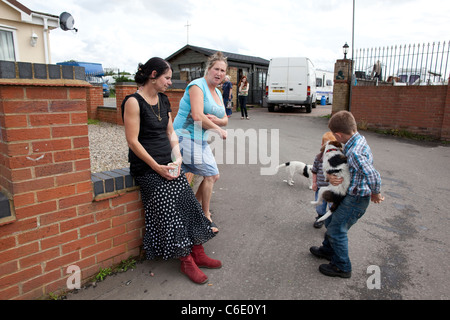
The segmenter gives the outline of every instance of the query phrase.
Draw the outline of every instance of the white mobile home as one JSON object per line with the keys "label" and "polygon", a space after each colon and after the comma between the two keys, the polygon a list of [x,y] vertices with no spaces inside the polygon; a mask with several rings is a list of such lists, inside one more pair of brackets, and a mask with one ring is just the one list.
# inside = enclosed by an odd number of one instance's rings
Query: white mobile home
{"label": "white mobile home", "polygon": [[319,102],[319,104],[322,99],[322,97],[324,97],[326,104],[332,104],[333,98],[333,80],[334,74],[333,72],[317,69],[316,72],[316,97]]}

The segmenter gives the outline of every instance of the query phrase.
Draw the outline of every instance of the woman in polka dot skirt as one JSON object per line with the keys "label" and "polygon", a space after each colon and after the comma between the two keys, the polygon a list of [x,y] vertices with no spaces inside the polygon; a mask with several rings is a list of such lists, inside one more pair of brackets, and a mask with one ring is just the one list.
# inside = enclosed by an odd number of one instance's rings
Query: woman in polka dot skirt
{"label": "woman in polka dot skirt", "polygon": [[221,261],[209,258],[205,253],[202,244],[215,236],[211,226],[211,222],[207,219],[188,182],[181,168],[182,159],[179,148],[178,139],[173,129],[170,104],[167,96],[163,93],[171,85],[172,69],[168,62],[160,58],[152,58],[145,65],[139,64],[138,70],[135,76],[135,80],[139,87],[139,91],[126,97],[122,104],[122,115],[125,127],[125,133],[129,149],[130,172],[139,186],[145,214],[145,234],[143,243],[147,259],[161,257],[166,260],[170,258],[176,258],[181,260],[181,272],[185,274],[196,283],[206,283],[208,278],[198,267],[219,268],[223,265]]}

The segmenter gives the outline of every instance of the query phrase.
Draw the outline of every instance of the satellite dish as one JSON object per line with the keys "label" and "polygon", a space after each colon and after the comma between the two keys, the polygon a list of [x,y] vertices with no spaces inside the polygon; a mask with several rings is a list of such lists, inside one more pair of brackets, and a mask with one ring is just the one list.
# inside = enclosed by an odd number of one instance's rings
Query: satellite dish
{"label": "satellite dish", "polygon": [[75,28],[74,27],[74,19],[71,14],[70,14],[66,12],[62,12],[59,18],[60,20],[60,26],[62,30],[66,31],[70,30],[74,30],[75,32],[79,31]]}

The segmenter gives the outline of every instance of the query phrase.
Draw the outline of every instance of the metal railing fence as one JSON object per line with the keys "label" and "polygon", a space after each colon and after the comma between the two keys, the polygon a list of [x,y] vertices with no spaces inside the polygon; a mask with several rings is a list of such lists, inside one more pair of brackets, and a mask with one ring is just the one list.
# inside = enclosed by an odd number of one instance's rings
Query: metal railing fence
{"label": "metal railing fence", "polygon": [[380,81],[389,82],[405,85],[429,85],[448,84],[449,74],[450,41],[445,42],[437,42],[418,44],[400,45],[360,49],[355,50],[354,65],[354,72],[358,85],[365,83],[371,83]]}

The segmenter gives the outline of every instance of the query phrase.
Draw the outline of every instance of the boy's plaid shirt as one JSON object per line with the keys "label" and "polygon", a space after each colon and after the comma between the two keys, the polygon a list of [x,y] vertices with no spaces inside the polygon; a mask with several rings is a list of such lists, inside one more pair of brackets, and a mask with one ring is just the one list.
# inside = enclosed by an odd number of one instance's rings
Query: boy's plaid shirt
{"label": "boy's plaid shirt", "polygon": [[344,153],[347,157],[351,176],[351,182],[347,194],[361,196],[369,196],[372,194],[379,194],[381,186],[381,177],[378,171],[373,167],[373,158],[371,150],[364,137],[357,132],[347,142],[344,147]]}

